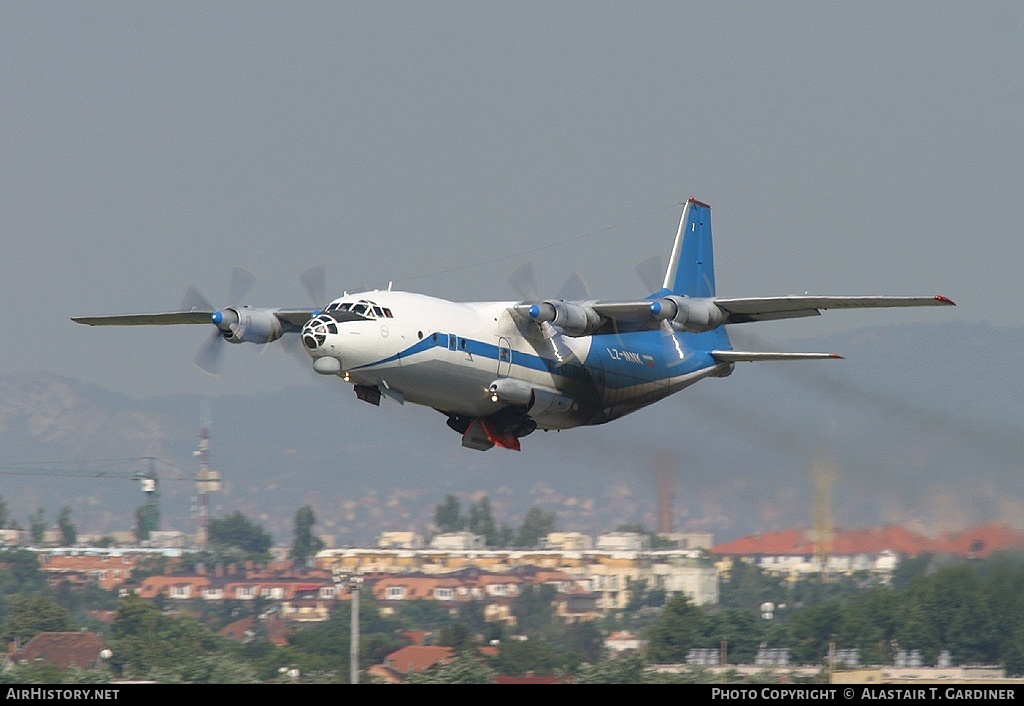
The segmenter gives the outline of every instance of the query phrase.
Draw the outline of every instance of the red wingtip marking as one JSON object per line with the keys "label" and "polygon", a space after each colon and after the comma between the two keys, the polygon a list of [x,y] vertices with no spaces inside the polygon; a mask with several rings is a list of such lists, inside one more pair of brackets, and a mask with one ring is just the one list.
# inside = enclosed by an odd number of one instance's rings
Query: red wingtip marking
{"label": "red wingtip marking", "polygon": [[935,297],[935,300],[941,303],[949,305],[956,306],[955,302],[953,302],[950,298],[943,296],[939,295]]}
{"label": "red wingtip marking", "polygon": [[830,357],[834,359],[845,359],[845,357],[839,354],[833,353],[834,354],[830,354]]}

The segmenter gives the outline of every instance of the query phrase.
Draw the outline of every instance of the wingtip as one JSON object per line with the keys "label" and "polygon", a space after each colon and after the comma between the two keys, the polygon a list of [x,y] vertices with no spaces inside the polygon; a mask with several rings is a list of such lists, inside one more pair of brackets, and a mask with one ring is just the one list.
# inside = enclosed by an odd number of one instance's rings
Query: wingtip
{"label": "wingtip", "polygon": [[935,296],[935,300],[941,304],[945,305],[956,306],[955,302],[949,298],[941,295]]}

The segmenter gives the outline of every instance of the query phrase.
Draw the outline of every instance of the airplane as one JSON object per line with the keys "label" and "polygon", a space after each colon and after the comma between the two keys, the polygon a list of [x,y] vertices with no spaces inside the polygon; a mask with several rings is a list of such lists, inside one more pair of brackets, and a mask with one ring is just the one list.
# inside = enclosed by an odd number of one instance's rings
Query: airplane
{"label": "airplane", "polygon": [[298,338],[317,373],[352,384],[357,398],[378,406],[383,398],[431,407],[447,416],[447,425],[461,435],[463,447],[484,451],[496,446],[519,451],[520,439],[539,429],[546,431],[607,423],[650,405],[706,378],[730,376],[736,363],[841,358],[836,353],[800,353],[734,350],[726,325],[820,315],[821,310],[836,309],[955,305],[945,296],[827,296],[807,295],[725,299],[716,295],[710,206],[691,197],[684,206],[661,288],[642,299],[623,301],[556,299],[462,303],[391,289],[346,293],[321,309],[253,308],[236,304],[216,309],[190,287],[177,312],[71,317],[74,322],[90,325],[213,324],[213,337],[197,359],[197,366],[209,372],[223,342],[265,344],[287,337]]}

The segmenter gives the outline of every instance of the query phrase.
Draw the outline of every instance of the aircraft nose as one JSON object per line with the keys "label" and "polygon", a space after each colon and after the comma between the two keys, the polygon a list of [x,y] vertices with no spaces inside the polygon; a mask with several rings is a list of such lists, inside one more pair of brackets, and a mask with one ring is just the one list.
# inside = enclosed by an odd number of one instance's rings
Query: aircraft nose
{"label": "aircraft nose", "polygon": [[336,320],[325,314],[321,314],[306,322],[303,327],[301,334],[302,341],[305,348],[311,352],[316,350],[325,343],[328,334],[337,334],[338,330]]}

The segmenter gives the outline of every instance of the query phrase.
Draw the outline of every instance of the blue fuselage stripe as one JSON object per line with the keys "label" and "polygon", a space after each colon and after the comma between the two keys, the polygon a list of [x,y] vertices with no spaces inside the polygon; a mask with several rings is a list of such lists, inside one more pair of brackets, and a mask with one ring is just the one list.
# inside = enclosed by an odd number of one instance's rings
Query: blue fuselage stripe
{"label": "blue fuselage stripe", "polygon": [[[643,382],[657,382],[716,365],[708,350],[730,348],[723,330],[716,330],[705,334],[679,334],[670,337],[659,331],[649,331],[593,336],[585,364],[561,364],[551,359],[519,350],[512,351],[512,365],[573,379],[587,376],[584,370],[600,372],[603,379],[602,387],[613,388],[627,387]],[[447,334],[428,336],[402,351],[374,362],[358,366],[352,370],[364,370],[399,360],[409,360],[419,354],[434,348],[450,349]],[[455,350],[495,361],[499,360],[500,348],[496,345],[473,339],[456,336]]]}

